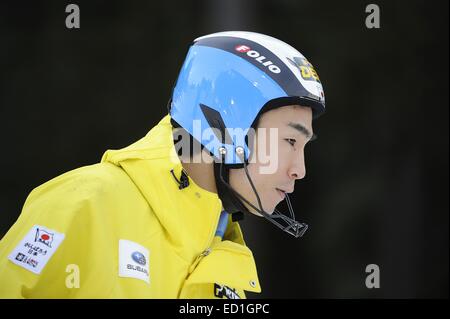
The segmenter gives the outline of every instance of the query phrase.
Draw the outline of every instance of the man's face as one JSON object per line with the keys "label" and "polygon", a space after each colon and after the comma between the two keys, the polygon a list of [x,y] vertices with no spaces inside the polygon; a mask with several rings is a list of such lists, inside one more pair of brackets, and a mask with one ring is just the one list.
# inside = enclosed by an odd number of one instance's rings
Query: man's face
{"label": "man's face", "polygon": [[[290,193],[294,190],[294,185],[296,180],[304,178],[306,172],[304,158],[304,147],[311,138],[313,133],[312,128],[312,110],[308,107],[304,107],[291,105],[274,109],[263,114],[260,118],[253,145],[248,167],[248,172],[259,195],[264,211],[271,214],[279,203],[284,200],[284,195],[280,190]],[[259,208],[257,200],[244,169],[230,169],[230,183],[233,188],[256,207]],[[262,216],[245,203],[244,203],[251,213]],[[270,164],[266,161],[270,158]],[[262,152],[263,156],[257,155]],[[269,165],[273,168],[268,170]]]}

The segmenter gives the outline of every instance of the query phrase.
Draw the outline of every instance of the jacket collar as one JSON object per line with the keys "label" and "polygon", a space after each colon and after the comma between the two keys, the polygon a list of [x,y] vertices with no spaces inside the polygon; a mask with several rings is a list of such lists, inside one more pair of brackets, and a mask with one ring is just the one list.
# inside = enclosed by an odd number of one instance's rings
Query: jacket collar
{"label": "jacket collar", "polygon": [[[211,244],[218,222],[222,207],[222,203],[217,194],[208,191],[200,187],[189,177],[189,186],[181,190],[178,188],[178,184],[171,174],[171,169],[179,180],[182,170],[182,164],[179,159],[173,142],[172,127],[170,120],[170,115],[166,115],[146,136],[129,146],[119,150],[107,150],[102,158],[102,162],[109,162],[122,167],[133,181],[145,198],[162,226],[166,235],[179,254],[189,260],[200,253]],[[245,245],[238,222],[231,222],[231,217],[224,238],[240,244]]]}

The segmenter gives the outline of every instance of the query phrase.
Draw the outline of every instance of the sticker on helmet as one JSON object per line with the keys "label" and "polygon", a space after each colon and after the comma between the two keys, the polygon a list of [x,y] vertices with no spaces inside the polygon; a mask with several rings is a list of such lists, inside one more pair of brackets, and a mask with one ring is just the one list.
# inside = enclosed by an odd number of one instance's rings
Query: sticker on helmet
{"label": "sticker on helmet", "polygon": [[302,57],[295,57],[291,58],[287,57],[288,61],[300,70],[301,75],[304,80],[308,80],[315,81],[321,83],[318,75],[313,66],[306,58]]}

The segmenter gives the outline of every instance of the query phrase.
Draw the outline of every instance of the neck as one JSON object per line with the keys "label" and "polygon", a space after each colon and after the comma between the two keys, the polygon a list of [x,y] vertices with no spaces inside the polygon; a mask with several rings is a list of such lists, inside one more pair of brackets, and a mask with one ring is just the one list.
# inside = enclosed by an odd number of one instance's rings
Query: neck
{"label": "neck", "polygon": [[202,154],[194,155],[192,159],[185,159],[181,157],[180,158],[183,168],[186,172],[194,181],[198,186],[210,192],[217,194],[217,190],[214,173],[214,167],[212,161],[205,162],[202,158],[204,159],[211,156],[203,151]]}

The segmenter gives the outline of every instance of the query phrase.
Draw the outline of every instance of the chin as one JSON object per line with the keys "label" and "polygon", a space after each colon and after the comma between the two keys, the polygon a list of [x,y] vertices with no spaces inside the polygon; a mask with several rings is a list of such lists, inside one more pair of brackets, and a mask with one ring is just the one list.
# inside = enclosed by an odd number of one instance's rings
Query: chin
{"label": "chin", "polygon": [[[262,217],[264,216],[252,208],[248,210],[250,211],[250,212],[255,215],[261,217]],[[263,207],[266,213],[270,215],[272,215],[274,211],[275,208],[270,209],[270,210],[265,208],[264,204]],[[255,206],[256,207],[258,207],[257,203]]]}

